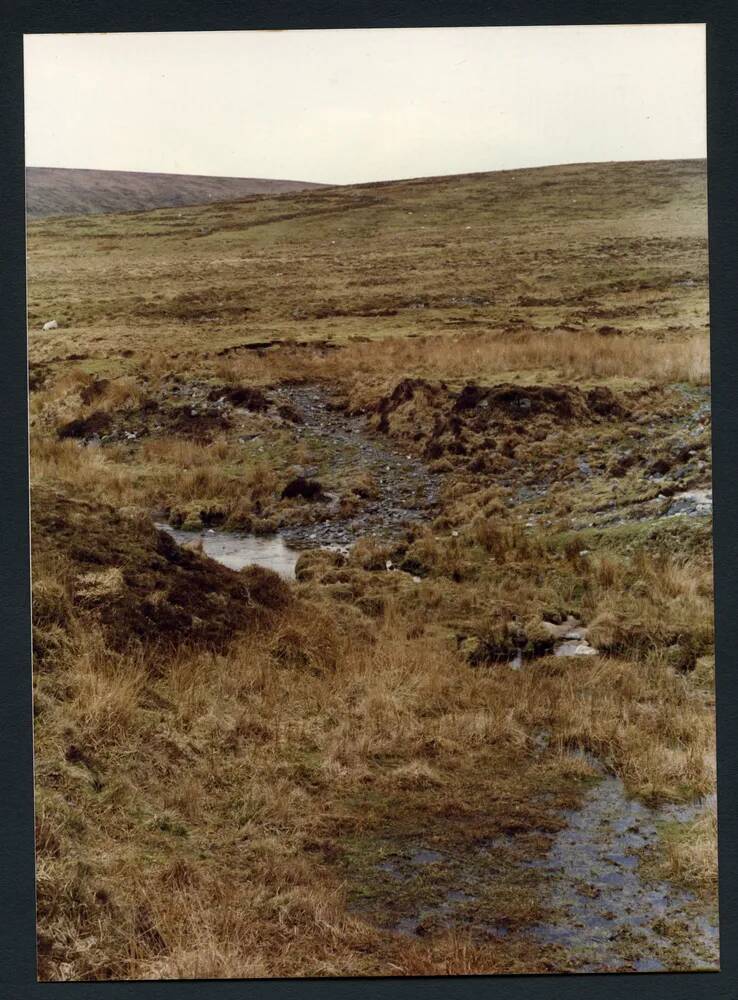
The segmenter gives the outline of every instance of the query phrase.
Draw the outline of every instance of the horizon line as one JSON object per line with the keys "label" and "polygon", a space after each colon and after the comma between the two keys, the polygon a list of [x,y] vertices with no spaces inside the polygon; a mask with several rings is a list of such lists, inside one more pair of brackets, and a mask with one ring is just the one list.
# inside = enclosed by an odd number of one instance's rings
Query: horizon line
{"label": "horizon line", "polygon": [[191,173],[167,170],[141,169],[130,169],[114,167],[86,167],[54,166],[38,164],[26,164],[24,169],[53,170],[69,170],[82,172],[119,173],[240,181],[256,180],[308,184],[326,187],[354,187],[371,184],[379,184],[406,181],[440,179],[447,177],[465,177],[496,173],[509,173],[557,168],[582,166],[668,162],[684,162],[707,161],[707,155],[697,156],[655,157],[637,158],[617,160],[612,159],[602,160],[572,161],[513,167],[500,167],[487,170],[465,170],[442,174],[422,174],[380,178],[369,180],[343,182],[319,181],[279,176]]}

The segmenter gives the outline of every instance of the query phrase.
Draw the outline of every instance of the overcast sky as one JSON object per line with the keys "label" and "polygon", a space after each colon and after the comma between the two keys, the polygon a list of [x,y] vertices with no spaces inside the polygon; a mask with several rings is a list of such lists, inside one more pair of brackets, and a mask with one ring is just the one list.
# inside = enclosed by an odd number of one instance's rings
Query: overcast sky
{"label": "overcast sky", "polygon": [[533,27],[46,35],[25,36],[26,162],[30,165],[153,171],[346,183],[573,162],[705,157],[705,53],[703,25]]}

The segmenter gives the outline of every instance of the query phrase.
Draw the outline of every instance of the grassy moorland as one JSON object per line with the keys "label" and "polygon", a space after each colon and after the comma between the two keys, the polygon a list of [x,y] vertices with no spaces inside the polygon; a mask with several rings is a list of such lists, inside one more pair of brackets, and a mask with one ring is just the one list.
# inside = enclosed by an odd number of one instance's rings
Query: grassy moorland
{"label": "grassy moorland", "polygon": [[[689,903],[663,917],[654,949],[663,968],[693,968],[691,921],[713,909],[716,889],[712,602],[710,519],[700,500],[710,481],[705,163],[691,161],[573,166],[316,190],[228,204],[31,222],[28,240],[39,952],[41,979],[453,974],[637,967],[646,930],[620,927],[606,948],[589,954],[536,932],[572,921],[545,868],[575,815],[612,779],[659,819],[657,839],[643,842],[624,866],[673,886]],[[233,572],[154,529],[154,519],[196,531],[281,532],[304,550],[291,583],[260,567]],[[598,654],[554,657],[556,643],[575,623]],[[351,529],[348,551],[319,546],[341,524]]]}
{"label": "grassy moorland", "polygon": [[26,167],[26,210],[29,218],[38,218],[139,210],[144,211],[155,208],[202,204],[221,201],[234,201],[251,196],[303,190],[319,186],[308,182],[142,172],[48,167]]}

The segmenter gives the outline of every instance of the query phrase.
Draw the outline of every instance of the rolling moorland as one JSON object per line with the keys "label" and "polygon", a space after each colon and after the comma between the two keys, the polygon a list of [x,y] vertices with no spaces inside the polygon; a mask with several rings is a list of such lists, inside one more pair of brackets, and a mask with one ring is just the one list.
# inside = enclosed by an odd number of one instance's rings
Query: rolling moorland
{"label": "rolling moorland", "polygon": [[[709,357],[705,163],[688,161],[566,166],[312,190],[195,207],[30,221],[28,244],[39,977],[46,980],[447,974],[716,968],[717,948]],[[247,556],[280,547],[279,574]]]}
{"label": "rolling moorland", "polygon": [[95,213],[141,211],[156,208],[238,200],[251,196],[303,190],[322,186],[307,182],[122,171],[36,167],[26,167],[26,209],[28,218]]}

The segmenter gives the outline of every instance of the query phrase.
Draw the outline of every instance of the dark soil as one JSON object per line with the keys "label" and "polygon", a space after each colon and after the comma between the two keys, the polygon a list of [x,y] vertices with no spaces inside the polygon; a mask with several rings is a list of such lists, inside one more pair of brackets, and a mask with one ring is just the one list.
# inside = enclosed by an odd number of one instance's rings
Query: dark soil
{"label": "dark soil", "polygon": [[59,438],[89,439],[94,436],[100,436],[110,433],[113,428],[113,420],[109,413],[96,411],[86,417],[75,419],[61,425],[57,430]]}
{"label": "dark soil", "polygon": [[289,481],[282,491],[282,499],[287,499],[302,498],[309,501],[315,501],[324,498],[323,489],[320,482],[302,477],[297,477]]}
{"label": "dark soil", "polygon": [[170,536],[155,529],[147,520],[128,517],[110,507],[102,507],[69,498],[49,488],[38,486],[33,491],[32,520],[34,552],[49,560],[57,551],[71,568],[65,582],[68,600],[76,612],[100,624],[111,647],[121,650],[132,643],[144,642],[150,647],[180,645],[225,649],[235,633],[265,622],[268,609],[280,608],[289,598],[289,590],[277,575],[262,569],[239,574],[176,544]]}

